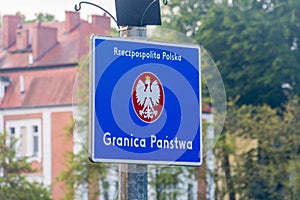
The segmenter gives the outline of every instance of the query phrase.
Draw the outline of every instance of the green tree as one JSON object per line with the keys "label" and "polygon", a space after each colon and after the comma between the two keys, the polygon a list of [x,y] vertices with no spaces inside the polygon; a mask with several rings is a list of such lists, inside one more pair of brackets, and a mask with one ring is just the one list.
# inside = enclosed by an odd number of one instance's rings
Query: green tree
{"label": "green tree", "polygon": [[[102,163],[93,163],[88,159],[89,155],[88,148],[88,136],[89,132],[88,128],[88,123],[89,109],[87,109],[89,100],[89,80],[88,71],[89,67],[88,62],[83,61],[83,62],[79,64],[79,68],[80,78],[78,78],[76,88],[77,88],[74,95],[74,102],[79,103],[77,104],[78,114],[76,111],[76,123],[71,124],[70,126],[66,128],[66,135],[68,138],[72,134],[74,138],[77,136],[73,135],[75,127],[76,128],[75,132],[80,139],[80,143],[75,145],[81,146],[80,151],[76,153],[72,152],[66,152],[66,165],[67,169],[61,173],[61,175],[56,178],[60,181],[64,181],[66,186],[67,190],[64,197],[65,200],[69,200],[74,199],[75,196],[81,198],[87,192],[90,200],[95,199],[99,199],[99,195],[107,193],[108,185],[106,176],[107,174],[108,166]],[[98,190],[100,189],[99,182],[101,182],[104,190],[102,191]]]}
{"label": "green tree", "polygon": [[180,186],[183,182],[183,178],[186,178],[184,173],[185,169],[184,167],[169,167],[157,166],[153,166],[149,171],[149,184],[154,190],[154,194],[150,194],[156,198],[154,199],[178,199],[185,191]]}
{"label": "green tree", "polygon": [[274,2],[270,5],[262,1],[251,1],[251,3],[240,3],[243,1],[234,1],[234,5],[222,4],[215,4],[202,19],[199,30],[195,35],[196,40],[208,50],[216,62],[219,68],[225,83],[227,95],[233,98],[239,95],[238,105],[246,104],[261,105],[265,103],[273,107],[281,106],[287,99],[287,95],[300,94],[299,87],[299,81],[300,52],[298,46],[298,38],[300,38],[299,23],[300,17],[297,11],[300,9],[300,3],[297,1],[284,1]]}
{"label": "green tree", "polygon": [[[230,102],[223,134],[216,150],[218,169],[223,169],[216,174],[217,180],[222,180],[222,184],[217,184],[217,195],[219,200],[227,196],[232,200],[237,198],[244,199],[297,199],[297,192],[299,176],[297,169],[299,154],[299,135],[296,122],[299,118],[297,114],[299,105],[289,98],[295,94],[299,96],[299,70],[300,62],[299,39],[300,35],[299,26],[300,16],[298,11],[300,7],[299,1],[290,0],[286,1],[272,0],[252,1],[233,0],[231,5],[226,1],[216,1],[211,3],[206,11],[196,17],[190,8],[196,3],[192,1],[177,2],[180,7],[170,7],[164,22],[167,27],[177,30],[191,36],[210,52],[220,71],[226,87],[228,99],[237,99],[234,103]],[[275,107],[281,107],[281,109],[272,109]]]}
{"label": "green tree", "polygon": [[44,13],[40,12],[39,13],[35,13],[35,19],[32,21],[37,22],[45,22],[54,21],[56,20],[54,15],[48,13]]}
{"label": "green tree", "polygon": [[289,199],[300,199],[300,158],[299,154],[297,158],[296,156],[290,163],[289,172],[290,172],[289,177],[290,177],[289,188]]}
{"label": "green tree", "polygon": [[0,153],[1,151],[0,158],[0,199],[11,200],[28,200],[26,199],[35,200],[50,200],[50,192],[44,187],[40,183],[34,182],[29,182],[24,174],[25,173],[33,172],[28,163],[26,157],[17,157],[15,148],[16,144],[16,140],[14,137],[10,137],[5,133],[0,135]]}
{"label": "green tree", "polygon": [[22,23],[28,23],[45,22],[51,22],[56,21],[55,16],[51,14],[47,13],[43,13],[41,12],[33,14],[35,15],[35,18],[30,20],[27,19],[26,15],[22,13],[19,11],[17,11],[15,15],[18,16],[20,16],[22,20]]}
{"label": "green tree", "polygon": [[230,102],[228,106],[227,118],[221,139],[217,145],[216,152],[218,167],[223,170],[217,172],[217,182],[221,180],[223,184],[219,184],[217,188],[218,199],[223,199],[227,194],[231,200],[238,199],[262,199],[266,200],[287,199],[295,199],[299,194],[296,189],[300,186],[295,182],[300,179],[297,168],[298,164],[300,141],[297,119],[300,117],[299,101],[297,97],[296,99],[290,99],[284,107],[284,112],[267,106],[258,106],[244,105],[239,107]]}
{"label": "green tree", "polygon": [[203,1],[193,0],[191,1],[173,1],[168,4],[163,13],[164,26],[181,32],[197,40],[203,47],[209,51],[220,70],[226,87],[227,96],[233,98],[239,96],[238,105],[246,104],[261,105],[265,103],[273,107],[281,106],[287,99],[287,95],[300,94],[299,79],[300,54],[299,45],[300,32],[299,29],[300,15],[298,11],[300,8],[300,2],[292,0],[284,1],[271,1],[267,0],[257,1],[252,0],[250,1],[234,0],[231,5],[226,1]]}
{"label": "green tree", "polygon": [[212,0],[175,0],[168,2],[167,6],[163,7],[163,13],[162,18],[164,23],[163,24],[164,27],[173,29],[192,37],[194,37],[197,32],[198,31],[201,24],[201,18],[206,15],[207,12],[212,5],[214,1]]}
{"label": "green tree", "polygon": [[15,14],[16,16],[20,16],[21,18],[22,23],[26,23],[26,16],[19,11],[18,10]]}
{"label": "green tree", "polygon": [[[82,150],[76,153],[71,152],[67,152],[66,157],[67,169],[61,173],[61,174],[58,178],[59,181],[64,181],[66,188],[65,194],[63,200],[71,200],[75,198],[83,198],[83,195],[88,194],[89,199],[91,200],[95,199],[99,199],[100,192],[105,193],[107,188],[106,183],[107,185],[106,177],[106,173],[107,167],[103,164],[93,163],[88,160],[88,153],[86,149],[82,149]],[[100,180],[104,187],[104,191],[99,191],[99,184]]]}
{"label": "green tree", "polygon": [[287,133],[292,136],[288,138],[289,142],[285,151],[288,155],[289,161],[289,165],[288,169],[289,173],[289,183],[287,184],[289,189],[287,193],[288,193],[289,200],[290,199],[299,199],[300,197],[300,136],[298,127],[300,126],[300,101],[299,97],[294,97],[289,99],[289,100],[285,106],[285,110],[283,114],[283,120],[284,126],[282,127],[284,132]]}
{"label": "green tree", "polygon": [[248,174],[244,178],[238,181],[243,187],[238,187],[242,191],[241,197],[245,199],[279,199],[284,199],[288,174],[287,168],[288,158],[289,154],[286,154],[288,142],[287,138],[292,136],[287,133],[283,133],[282,128],[284,125],[281,118],[277,113],[277,111],[267,106],[257,107],[251,108],[250,116],[253,122],[244,127],[248,129],[248,131],[244,133],[249,134],[257,144],[248,151],[242,154],[241,157],[244,161],[241,167],[241,173]]}

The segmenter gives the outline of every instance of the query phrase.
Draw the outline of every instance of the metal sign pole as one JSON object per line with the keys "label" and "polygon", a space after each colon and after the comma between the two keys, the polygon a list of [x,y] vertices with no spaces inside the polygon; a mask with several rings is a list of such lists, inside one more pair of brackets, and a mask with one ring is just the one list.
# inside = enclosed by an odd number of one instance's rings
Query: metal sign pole
{"label": "metal sign pole", "polygon": [[[147,165],[141,164],[119,164],[119,173],[118,200],[148,200],[148,192],[147,188],[148,182],[148,176],[147,171],[148,173]],[[120,37],[131,38],[146,38],[146,27],[142,26],[143,27],[135,27],[137,26],[131,27],[127,26],[120,29]]]}

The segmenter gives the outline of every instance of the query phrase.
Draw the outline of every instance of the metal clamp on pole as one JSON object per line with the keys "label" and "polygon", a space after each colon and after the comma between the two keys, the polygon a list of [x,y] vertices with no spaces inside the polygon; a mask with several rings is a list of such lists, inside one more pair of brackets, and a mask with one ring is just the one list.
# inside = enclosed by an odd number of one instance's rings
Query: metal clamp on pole
{"label": "metal clamp on pole", "polygon": [[121,26],[119,30],[120,36],[120,37],[125,38],[136,38],[145,39],[147,34],[146,27],[144,26],[122,26],[122,28]]}

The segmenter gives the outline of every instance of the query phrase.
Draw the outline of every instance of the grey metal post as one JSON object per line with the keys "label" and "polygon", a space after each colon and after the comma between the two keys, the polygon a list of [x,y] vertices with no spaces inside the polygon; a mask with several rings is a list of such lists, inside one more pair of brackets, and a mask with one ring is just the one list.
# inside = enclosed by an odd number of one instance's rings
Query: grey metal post
{"label": "grey metal post", "polygon": [[[147,200],[148,198],[148,189],[147,191],[148,182],[147,165],[141,164],[120,164],[119,167],[119,178],[118,199],[121,200]],[[120,30],[120,37],[133,38],[146,38],[146,27],[142,26],[144,27],[122,27]]]}

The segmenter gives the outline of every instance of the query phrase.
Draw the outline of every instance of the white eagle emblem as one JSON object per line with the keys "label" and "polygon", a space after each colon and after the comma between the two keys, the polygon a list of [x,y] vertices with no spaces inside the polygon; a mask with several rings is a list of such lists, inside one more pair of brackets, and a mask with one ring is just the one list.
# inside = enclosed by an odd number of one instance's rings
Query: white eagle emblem
{"label": "white eagle emblem", "polygon": [[161,93],[159,85],[157,80],[154,80],[151,85],[150,76],[146,76],[146,78],[145,82],[139,79],[135,89],[136,91],[136,103],[140,105],[142,109],[139,110],[139,115],[146,119],[150,119],[150,120],[158,115],[158,112],[154,107],[158,105],[160,102]]}

